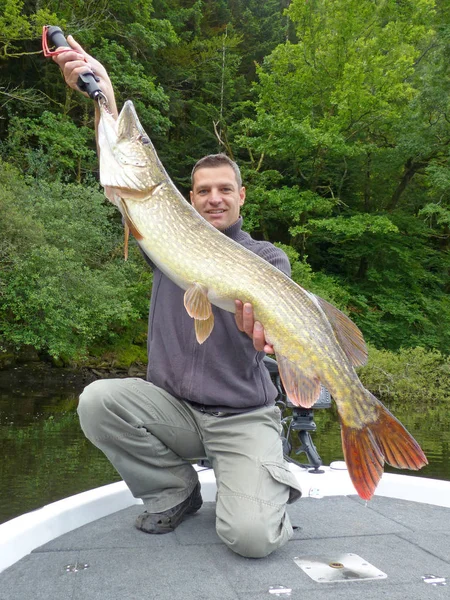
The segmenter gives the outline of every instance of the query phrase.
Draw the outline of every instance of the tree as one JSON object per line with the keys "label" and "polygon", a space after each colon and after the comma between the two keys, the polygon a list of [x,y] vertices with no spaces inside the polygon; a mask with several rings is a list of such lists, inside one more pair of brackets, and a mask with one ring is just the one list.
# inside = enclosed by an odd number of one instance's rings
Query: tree
{"label": "tree", "polygon": [[[351,293],[353,300],[344,306],[375,344],[392,348],[415,343],[423,335],[427,345],[448,348],[450,339],[442,331],[442,319],[449,323],[448,300],[444,290],[448,283],[449,256],[447,244],[448,190],[444,173],[448,166],[449,122],[448,115],[449,79],[442,77],[448,52],[447,29],[438,28],[434,1],[416,0],[403,3],[345,0],[338,2],[293,0],[288,13],[296,27],[298,41],[279,45],[259,68],[254,115],[241,121],[241,133],[235,140],[248,152],[251,182],[257,184],[259,196],[281,211],[253,210],[259,219],[257,226],[266,237],[278,237],[290,221],[289,238],[284,238],[313,269],[338,279]],[[426,228],[424,218],[444,235],[438,248],[435,231]]]}

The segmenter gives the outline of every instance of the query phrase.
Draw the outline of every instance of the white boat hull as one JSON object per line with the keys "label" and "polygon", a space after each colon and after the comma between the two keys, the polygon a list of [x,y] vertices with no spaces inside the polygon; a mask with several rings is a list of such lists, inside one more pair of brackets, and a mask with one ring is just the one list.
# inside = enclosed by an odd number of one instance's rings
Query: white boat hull
{"label": "white boat hull", "polygon": [[[62,535],[91,522],[136,504],[142,504],[141,500],[133,497],[126,484],[122,481],[84,492],[47,505],[41,508],[8,521],[0,526],[0,572],[12,565],[37,548]],[[450,508],[450,482],[426,478],[384,473],[381,481],[376,490],[376,495]],[[322,467],[324,473],[316,474],[291,464],[290,468],[298,478],[305,497],[321,498],[327,496],[341,496],[354,495],[355,491],[343,462],[336,462],[327,467]],[[216,495],[216,481],[212,470],[199,467],[199,478],[201,483],[203,500],[207,502],[214,502]]]}

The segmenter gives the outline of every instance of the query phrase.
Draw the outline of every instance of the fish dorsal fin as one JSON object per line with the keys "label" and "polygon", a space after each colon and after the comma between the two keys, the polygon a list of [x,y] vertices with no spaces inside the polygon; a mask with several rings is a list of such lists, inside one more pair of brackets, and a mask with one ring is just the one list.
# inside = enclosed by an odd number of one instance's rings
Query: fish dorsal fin
{"label": "fish dorsal fin", "polygon": [[211,316],[203,320],[195,319],[195,331],[197,340],[199,344],[203,344],[204,341],[208,338],[212,331],[214,326],[214,315],[211,311]]}
{"label": "fish dorsal fin", "polygon": [[362,333],[353,321],[341,311],[325,300],[315,295],[315,298],[324,312],[330,323],[341,347],[354,367],[365,365],[368,357],[367,348]]}
{"label": "fish dorsal fin", "polygon": [[290,401],[296,406],[301,406],[305,408],[310,408],[316,402],[320,395],[321,388],[319,378],[314,374],[310,374],[303,371],[297,366],[281,354],[276,353],[276,358],[278,363],[278,367],[281,379],[287,395]]}
{"label": "fish dorsal fin", "polygon": [[205,320],[209,318],[212,313],[211,303],[207,296],[207,288],[201,284],[193,283],[186,291],[184,295],[184,305],[190,317],[200,320]]}

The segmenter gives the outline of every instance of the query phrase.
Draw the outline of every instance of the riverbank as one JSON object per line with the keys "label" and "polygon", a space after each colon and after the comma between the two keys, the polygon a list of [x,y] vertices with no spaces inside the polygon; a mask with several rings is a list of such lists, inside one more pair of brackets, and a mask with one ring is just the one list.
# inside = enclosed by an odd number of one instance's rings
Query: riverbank
{"label": "riverbank", "polygon": [[17,353],[9,352],[0,352],[0,380],[7,377],[13,380],[16,375],[19,382],[25,374],[28,381],[35,379],[38,381],[43,378],[57,379],[59,375],[63,377],[81,381],[87,384],[96,379],[116,377],[146,377],[146,346],[129,345],[124,349],[98,349],[97,353],[76,361],[71,360],[55,359],[46,355],[39,354],[32,348],[26,348]]}
{"label": "riverbank", "polygon": [[[369,361],[367,365],[358,369],[358,374],[364,386],[389,408],[408,405],[416,411],[433,408],[450,406],[450,356],[443,354],[436,350],[429,350],[421,347],[400,349],[397,353],[369,346]],[[101,347],[91,348],[89,355],[77,360],[55,359],[47,355],[38,354],[33,348],[23,348],[20,353],[0,352],[0,372],[17,370],[40,373],[53,373],[56,377],[59,369],[63,368],[72,371],[83,378],[86,383],[99,378],[124,377],[146,377],[147,353],[144,335],[138,344],[123,339],[113,347]]]}

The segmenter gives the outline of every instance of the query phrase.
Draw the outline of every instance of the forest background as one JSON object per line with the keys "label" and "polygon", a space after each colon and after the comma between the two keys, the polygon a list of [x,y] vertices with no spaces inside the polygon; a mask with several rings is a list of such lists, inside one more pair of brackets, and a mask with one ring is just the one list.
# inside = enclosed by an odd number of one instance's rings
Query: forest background
{"label": "forest background", "polygon": [[135,246],[127,263],[123,259],[123,236],[120,215],[104,198],[98,182],[92,102],[67,87],[57,66],[40,53],[40,37],[43,24],[60,25],[106,66],[114,85],[119,105],[132,98],[141,120],[174,182],[187,197],[192,164],[205,154],[224,151],[240,164],[248,196],[243,211],[245,227],[254,237],[272,241],[288,252],[296,282],[341,308],[358,324],[371,348],[369,366],[362,371],[368,385],[381,396],[401,394],[402,387],[426,400],[449,399],[450,356],[450,4],[445,0],[143,0],[48,1],[0,0],[0,360],[4,366],[31,351],[43,359],[66,365],[94,364],[103,361],[125,366],[145,359],[146,323],[152,276]]}

